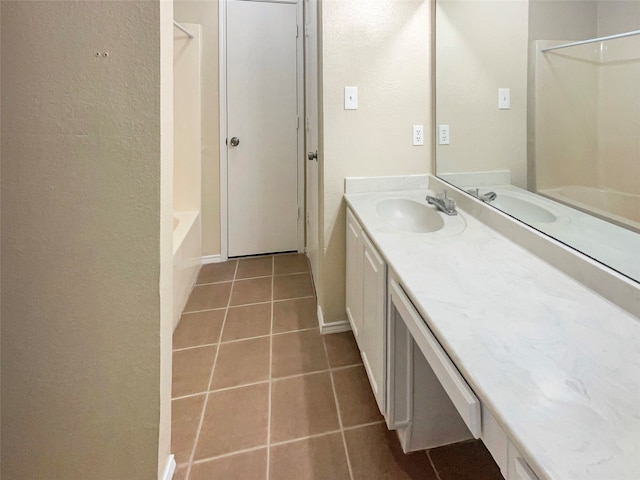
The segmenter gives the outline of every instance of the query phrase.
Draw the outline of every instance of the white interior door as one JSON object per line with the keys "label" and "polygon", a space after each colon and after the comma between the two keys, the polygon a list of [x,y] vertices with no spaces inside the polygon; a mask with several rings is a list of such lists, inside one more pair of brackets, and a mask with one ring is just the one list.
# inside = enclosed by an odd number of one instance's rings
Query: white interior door
{"label": "white interior door", "polygon": [[297,4],[229,0],[227,4],[226,23],[227,153],[227,216],[228,253],[229,257],[264,253],[298,250],[298,111],[297,50]]}
{"label": "white interior door", "polygon": [[[306,170],[306,197],[307,253],[309,257],[314,280],[319,279],[319,197],[319,174],[317,154],[318,146],[318,74],[317,7],[317,0],[305,0],[305,103],[306,127],[305,131],[307,155]],[[309,153],[313,158],[309,159]]]}

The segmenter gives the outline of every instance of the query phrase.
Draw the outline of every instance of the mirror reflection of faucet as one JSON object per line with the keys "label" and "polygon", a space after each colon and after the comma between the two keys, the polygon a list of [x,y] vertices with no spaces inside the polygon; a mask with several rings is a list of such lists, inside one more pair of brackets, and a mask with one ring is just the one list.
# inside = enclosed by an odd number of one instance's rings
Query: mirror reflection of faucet
{"label": "mirror reflection of faucet", "polygon": [[468,193],[482,201],[488,203],[495,200],[497,198],[497,194],[495,192],[491,191],[488,192],[483,194],[479,194],[479,188],[474,188],[476,189],[471,189],[467,190],[467,194]]}

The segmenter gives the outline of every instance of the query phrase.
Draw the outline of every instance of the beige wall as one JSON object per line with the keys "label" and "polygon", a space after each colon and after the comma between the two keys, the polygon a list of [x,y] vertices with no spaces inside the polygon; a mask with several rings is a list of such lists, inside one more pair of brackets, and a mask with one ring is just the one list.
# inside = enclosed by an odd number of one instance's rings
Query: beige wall
{"label": "beige wall", "polygon": [[[499,170],[510,170],[513,185],[526,187],[527,42],[528,6],[526,1],[480,1],[438,0],[436,7],[436,123],[450,125],[450,145],[436,145],[437,173],[472,172]],[[498,89],[502,87],[510,88],[511,108],[507,110],[498,110]]]}
{"label": "beige wall", "polygon": [[[166,303],[166,259],[169,223],[166,201],[161,210],[160,195],[172,187],[161,168],[170,165],[170,150],[161,141],[160,2],[113,1],[2,2],[2,315],[2,474],[5,478],[26,480],[48,478],[149,479],[157,476],[159,451],[166,453],[166,439],[159,440],[161,416],[161,387],[166,395],[166,372],[161,386],[161,363],[170,365],[170,341],[159,322],[172,314]],[[108,58],[94,56],[94,52],[109,52]],[[162,405],[166,424],[167,402]],[[161,120],[165,129],[171,118]]]}
{"label": "beige wall", "polygon": [[201,151],[201,36],[201,26],[196,24],[184,23],[182,24],[195,38],[191,39],[181,31],[176,28],[172,28],[173,38],[173,77],[174,87],[173,91],[174,145],[173,206],[174,211],[201,211],[202,174]]}
{"label": "beige wall", "polygon": [[176,21],[200,24],[202,29],[201,99],[202,159],[202,239],[203,255],[219,255],[221,250],[220,241],[220,189],[219,124],[218,29],[218,15],[219,5],[217,0],[206,1],[198,0],[174,0],[174,16]]}
{"label": "beige wall", "polygon": [[[321,306],[327,322],[345,320],[344,294],[345,282],[345,207],[343,199],[345,177],[428,173],[430,169],[430,135],[426,136],[426,146],[412,146],[412,124],[424,124],[426,133],[430,131],[430,2],[423,0],[396,1],[392,0],[324,0],[321,5],[322,30],[322,137],[320,146],[323,183],[324,250]],[[358,86],[359,110],[344,111],[344,86]]]}
{"label": "beige wall", "polygon": [[640,29],[640,1],[636,0],[602,0],[597,2],[597,36],[605,36],[625,32],[632,31]]}

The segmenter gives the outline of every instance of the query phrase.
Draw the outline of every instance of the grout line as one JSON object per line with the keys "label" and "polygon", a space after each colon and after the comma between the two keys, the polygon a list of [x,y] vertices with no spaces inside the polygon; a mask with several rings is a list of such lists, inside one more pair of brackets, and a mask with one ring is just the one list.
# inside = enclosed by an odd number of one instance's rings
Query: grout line
{"label": "grout line", "polygon": [[[274,304],[273,300],[274,296],[274,275],[272,275],[271,288],[271,318],[269,342],[270,343],[269,352],[269,376],[268,399],[267,449],[266,474],[265,479],[269,480],[270,474],[270,462],[271,440],[271,425],[272,403],[272,367],[273,363],[272,359],[273,355],[273,330],[274,316],[273,312],[274,308]],[[272,273],[275,274],[275,257],[272,257]]]}
{"label": "grout line", "polygon": [[204,286],[211,285],[215,285],[225,283],[229,283],[233,281],[233,279],[226,279],[224,280],[215,281],[211,282],[199,283],[194,284],[194,287]]}
{"label": "grout line", "polygon": [[348,431],[366,427],[373,426],[385,423],[385,420],[381,420],[377,421],[368,423],[344,427],[343,428],[344,431]]}
{"label": "grout line", "polygon": [[[304,332],[314,330],[318,330],[318,327],[311,327],[309,328],[305,328],[283,332],[278,332],[271,334],[259,335],[231,340],[222,341],[218,343],[210,343],[185,347],[178,348],[173,350],[173,352],[180,352],[199,348],[208,347],[219,345],[223,345],[264,338],[270,337],[271,335],[278,336],[284,335],[286,334]],[[358,365],[356,364],[343,366],[335,368],[340,368]]]}
{"label": "grout line", "polygon": [[301,441],[312,439],[324,436],[329,435],[340,433],[340,429],[335,429],[337,430],[332,430],[320,433],[310,435],[303,437],[296,438],[282,441],[272,443],[271,446],[280,446],[289,444]]}
{"label": "grout line", "polygon": [[[348,470],[349,472],[350,480],[354,480],[354,475],[349,456],[343,424],[335,386],[333,375],[333,371],[330,370],[330,378],[334,397],[334,401],[338,418],[341,437],[342,437],[343,445],[347,463]],[[326,357],[328,363],[328,351],[324,337],[323,336],[322,341],[324,348]]]}
{"label": "grout line", "polygon": [[[189,458],[189,464],[186,476],[187,480],[189,478],[191,471],[191,467],[194,459],[195,453],[199,440],[206,410],[209,398],[212,393],[208,393],[205,399],[194,441],[190,457]],[[228,299],[227,306],[218,339],[218,343],[220,342],[227,318],[235,281],[235,277],[237,273],[239,262],[236,262],[236,267],[234,273],[234,281],[231,286]],[[211,386],[216,365],[220,351],[220,347],[218,345],[211,370],[208,387],[206,388],[209,390]]]}
{"label": "grout line", "polygon": [[[194,314],[199,313],[200,313],[211,311],[224,310],[227,308],[225,307],[218,307],[220,308],[216,308],[201,310],[199,310],[184,312],[181,313],[181,316]],[[226,283],[230,283],[228,282],[223,282]]]}
{"label": "grout line", "polygon": [[430,450],[426,450],[425,452],[427,456],[431,466],[435,474],[437,480],[441,480],[441,478],[430,455]]}
{"label": "grout line", "polygon": [[226,458],[236,455],[255,451],[260,450],[267,448],[267,445],[259,445],[261,446],[252,447],[223,454],[217,456],[211,457],[195,460],[191,463],[195,464],[200,464],[215,460]]}

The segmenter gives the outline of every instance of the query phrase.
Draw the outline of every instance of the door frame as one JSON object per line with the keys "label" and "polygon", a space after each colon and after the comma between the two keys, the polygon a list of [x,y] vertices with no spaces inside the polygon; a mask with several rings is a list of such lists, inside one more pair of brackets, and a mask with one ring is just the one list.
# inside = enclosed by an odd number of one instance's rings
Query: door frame
{"label": "door frame", "polygon": [[[227,136],[227,47],[226,34],[227,0],[220,0],[218,25],[219,33],[219,136],[220,172],[220,231],[221,261],[228,261],[228,220],[228,154],[226,142]],[[303,7],[303,0],[235,0],[239,1],[252,1],[257,2],[294,4],[297,8],[296,20],[297,24],[296,51],[297,89],[297,114],[298,118],[297,131],[297,200],[298,204],[297,233],[297,253],[304,253],[305,245],[305,169],[304,156],[305,140],[304,81],[304,47],[303,38],[304,34]]]}

